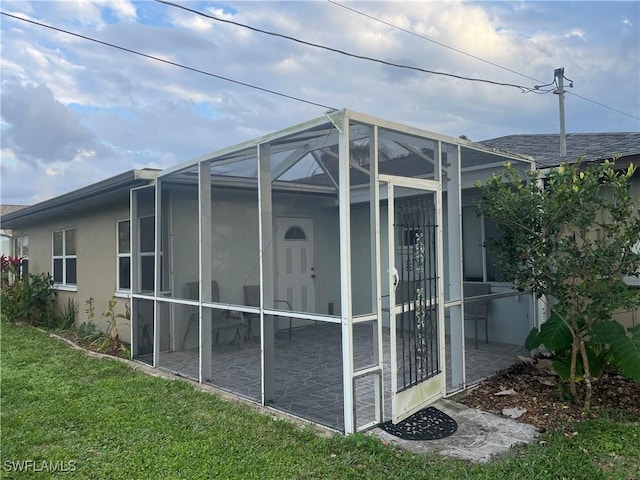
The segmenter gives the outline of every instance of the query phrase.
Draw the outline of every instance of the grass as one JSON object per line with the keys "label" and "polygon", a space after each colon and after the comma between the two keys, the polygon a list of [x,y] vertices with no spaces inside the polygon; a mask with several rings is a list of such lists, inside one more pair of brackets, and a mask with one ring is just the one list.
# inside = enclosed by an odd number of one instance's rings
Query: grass
{"label": "grass", "polygon": [[75,462],[75,472],[66,474],[73,478],[112,479],[236,478],[287,479],[365,478],[370,479],[493,479],[497,478],[538,479],[640,479],[640,423],[626,423],[616,416],[578,423],[569,432],[552,432],[543,436],[538,444],[515,449],[511,454],[489,464],[477,465],[442,457],[423,457],[388,447],[371,437],[362,435],[319,437],[314,432],[257,412],[248,406],[223,400],[216,396],[196,390],[186,382],[148,376],[119,362],[89,357],[40,331],[2,323],[1,363],[2,478],[41,478],[49,473],[8,471],[8,462],[21,460]]}

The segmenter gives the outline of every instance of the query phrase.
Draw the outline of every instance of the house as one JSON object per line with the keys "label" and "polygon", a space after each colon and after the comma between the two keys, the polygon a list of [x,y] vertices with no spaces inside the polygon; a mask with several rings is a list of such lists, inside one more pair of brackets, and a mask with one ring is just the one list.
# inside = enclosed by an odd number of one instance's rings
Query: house
{"label": "house", "polygon": [[[553,157],[542,157],[550,141],[542,140],[539,154],[522,139],[501,145],[474,143],[343,109],[235,146],[227,147],[162,171],[133,170],[76,191],[2,216],[2,225],[29,246],[30,272],[51,272],[60,302],[73,297],[80,305],[80,324],[86,300],[94,298],[96,315],[103,311],[113,293],[120,298],[119,312],[130,302],[130,322],[119,331],[122,339],[131,343],[134,359],[350,434],[389,419],[396,421],[507,366],[523,353],[523,340],[540,317],[534,297],[501,282],[483,243],[494,226],[476,213],[477,182],[491,177],[508,161],[523,172],[535,168],[533,155],[552,165]],[[632,151],[621,150],[630,161]]]}
{"label": "house", "polygon": [[[538,169],[560,165],[563,162],[572,163],[580,159],[586,162],[598,162],[615,159],[615,166],[625,170],[631,164],[640,166],[640,132],[612,132],[608,133],[574,133],[566,135],[566,157],[560,157],[560,136],[556,134],[532,134],[510,135],[480,142],[490,147],[508,151],[516,151],[530,156],[535,162]],[[640,309],[629,311],[621,311],[614,317],[627,328],[640,324]],[[636,197],[640,197],[640,170],[636,170],[632,184],[632,194]],[[626,277],[625,282],[635,288],[640,287],[640,277]]]}
{"label": "house", "polygon": [[163,171],[134,170],[1,217],[3,228],[12,228],[15,236],[28,239],[31,272],[51,272],[60,303],[73,297],[82,307],[93,297],[98,315],[114,293],[131,307],[130,324],[120,330],[121,338],[132,343],[132,358],[350,434],[389,419],[399,421],[438,398],[452,394],[514,362],[530,329],[537,324],[537,306],[532,296],[499,282],[481,238],[488,228],[471,207],[477,194],[476,182],[491,177],[508,161],[524,172],[533,168],[532,158],[346,110],[339,111],[183,163]]}
{"label": "house", "polygon": [[[108,301],[114,294],[120,298],[118,311],[123,314],[130,294],[129,203],[131,190],[154,181],[157,171],[146,169],[129,171],[111,178],[52,199],[3,214],[1,220],[2,229],[12,229],[13,244],[18,250],[13,250],[14,255],[28,257],[30,273],[49,273],[53,276],[59,306],[66,304],[69,297],[79,304],[78,324],[86,320],[84,313],[87,299],[94,298],[96,321],[106,309]],[[125,342],[130,342],[130,329],[127,325],[118,331]]]}
{"label": "house", "polygon": [[[532,295],[499,282],[490,254],[482,247],[493,225],[475,213],[476,183],[491,177],[508,161],[523,172],[535,168],[534,157],[547,166],[555,161],[548,139],[540,140],[511,136],[478,144],[343,109],[235,146],[227,147],[162,171],[134,170],[2,217],[2,224],[28,243],[31,272],[52,272],[60,302],[73,297],[81,306],[92,296],[100,313],[113,293],[131,305],[131,319],[119,334],[132,344],[132,358],[349,434],[390,419],[396,422],[439,398],[450,395],[512,363],[524,351],[522,345],[530,328],[539,324],[538,306]],[[638,153],[615,146],[604,155],[594,153],[595,160],[621,151],[631,161]]]}
{"label": "house", "polygon": [[[2,255],[8,256],[27,257],[28,255],[28,239],[19,236],[14,237],[11,230],[2,228],[0,231],[0,251]],[[26,207],[26,205],[0,205],[0,217],[12,212],[14,212]]]}

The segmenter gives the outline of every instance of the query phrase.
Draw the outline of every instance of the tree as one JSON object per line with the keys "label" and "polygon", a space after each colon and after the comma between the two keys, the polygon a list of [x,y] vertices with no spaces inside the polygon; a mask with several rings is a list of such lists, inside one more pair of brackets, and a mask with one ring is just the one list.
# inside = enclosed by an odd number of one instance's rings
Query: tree
{"label": "tree", "polygon": [[616,171],[612,162],[586,164],[580,161],[570,165],[564,164],[543,173],[538,171],[523,175],[510,165],[484,185],[478,211],[496,221],[499,237],[489,240],[487,246],[497,253],[497,265],[505,280],[512,282],[516,288],[534,292],[539,297],[545,296],[554,302],[550,317],[538,331],[534,327],[525,344],[529,350],[543,345],[555,355],[554,369],[570,381],[571,396],[578,402],[576,382],[581,376],[585,383],[584,409],[590,409],[593,381],[601,372],[605,362],[612,361],[623,375],[640,380],[640,327],[625,331],[622,325],[612,320],[612,313],[621,308],[637,308],[640,304],[640,292],[627,286],[623,281],[624,276],[636,275],[640,267],[640,255],[636,249],[640,239],[640,200],[631,196],[631,182],[635,170],[632,165],[622,171]]}

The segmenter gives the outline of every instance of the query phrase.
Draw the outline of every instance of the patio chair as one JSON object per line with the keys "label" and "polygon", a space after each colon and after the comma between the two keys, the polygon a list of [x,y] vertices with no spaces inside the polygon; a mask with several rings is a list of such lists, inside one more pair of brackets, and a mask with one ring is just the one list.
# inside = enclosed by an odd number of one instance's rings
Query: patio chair
{"label": "patio chair", "polygon": [[148,323],[142,315],[139,312],[137,315],[137,355],[141,356],[153,354],[152,324]]}
{"label": "patio chair", "polygon": [[[260,307],[260,285],[244,285],[244,294],[245,304],[248,306]],[[251,324],[254,318],[259,318],[259,315],[255,314],[245,314],[247,317],[247,339],[251,338],[252,334]],[[292,310],[291,304],[286,300],[282,300],[274,299],[274,305],[280,303],[286,306],[288,310]],[[292,318],[289,316],[289,340],[292,336]]]}
{"label": "patio chair", "polygon": [[[212,327],[212,334],[215,334],[215,338],[214,345],[218,345],[220,332],[224,330],[231,330],[235,329],[235,334],[231,344],[237,339],[241,350],[243,345],[245,322],[242,316],[227,310],[226,311],[213,309],[211,321]],[[188,335],[192,325],[198,325],[199,317],[199,307],[193,306],[190,311],[187,329],[183,337],[182,344],[183,351],[184,347]],[[199,296],[199,282],[187,282],[188,299],[198,300]],[[220,301],[218,284],[215,280],[211,282],[211,301],[216,303]]]}
{"label": "patio chair", "polygon": [[[475,341],[475,348],[478,349],[478,324],[484,321],[485,341],[488,344],[488,315],[489,299],[470,301],[468,304],[465,300],[464,313],[464,321],[474,321]],[[463,282],[463,286],[465,299],[472,297],[477,297],[490,294],[492,286],[488,283]]]}

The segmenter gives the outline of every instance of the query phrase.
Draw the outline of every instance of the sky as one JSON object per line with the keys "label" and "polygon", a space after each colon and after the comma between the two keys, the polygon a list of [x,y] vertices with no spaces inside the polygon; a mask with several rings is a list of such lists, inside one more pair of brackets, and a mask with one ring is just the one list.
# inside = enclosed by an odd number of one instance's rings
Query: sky
{"label": "sky", "polygon": [[[325,114],[328,107],[349,109],[452,136],[465,135],[474,142],[511,134],[559,132],[558,94],[524,93],[517,88],[392,67],[293,42],[214,20],[161,3],[106,0],[3,2],[1,12],[43,23],[200,70],[300,98],[323,106],[292,100],[143,57],[2,15],[1,19],[1,204],[34,204],[134,168],[164,168]],[[566,77],[574,83],[565,97],[566,132],[636,132],[640,130],[640,2],[434,1],[391,2],[315,1],[175,2],[200,12],[360,55],[437,72],[532,87],[554,81],[554,69],[564,67]]]}

